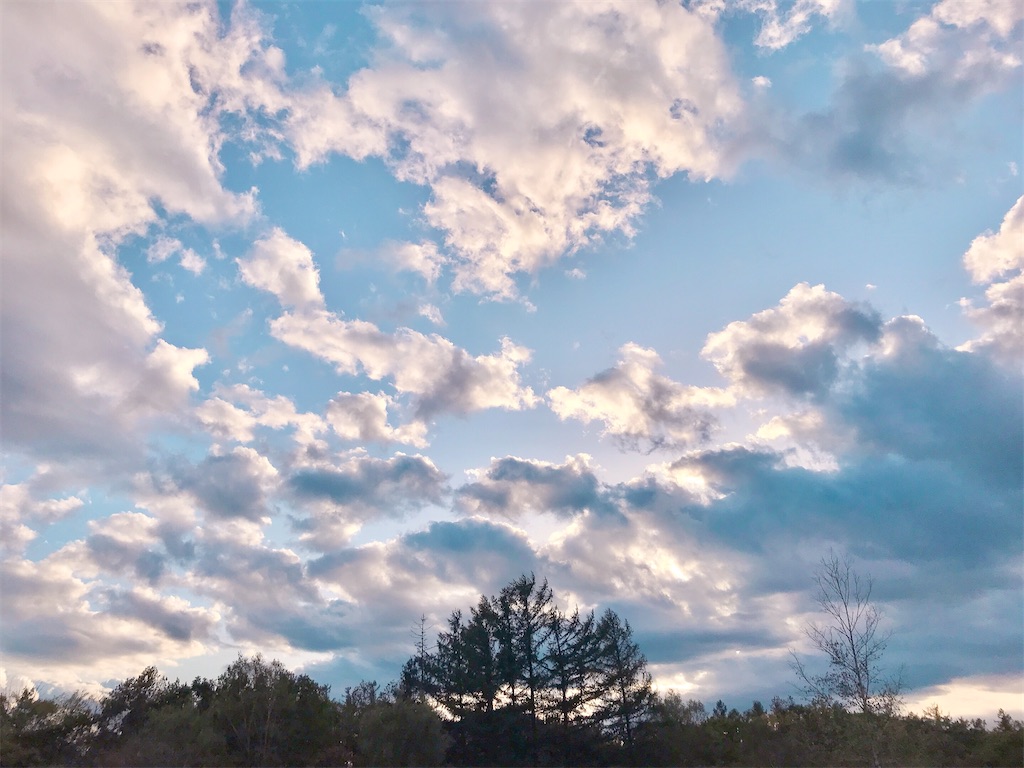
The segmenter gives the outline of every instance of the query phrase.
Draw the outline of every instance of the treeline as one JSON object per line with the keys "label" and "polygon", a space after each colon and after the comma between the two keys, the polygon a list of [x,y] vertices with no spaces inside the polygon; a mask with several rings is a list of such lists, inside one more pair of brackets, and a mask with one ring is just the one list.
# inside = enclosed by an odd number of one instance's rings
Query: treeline
{"label": "treeline", "polygon": [[398,681],[382,690],[375,682],[363,682],[333,700],[328,687],[260,657],[236,659],[218,678],[171,682],[152,667],[121,683],[97,703],[78,694],[48,699],[29,692],[0,695],[0,765],[137,766],[645,765],[666,766],[790,765],[1024,766],[1024,726],[1001,711],[992,729],[982,721],[952,720],[935,710],[923,716],[853,712],[825,699],[806,704],[775,698],[767,708],[756,702],[743,713],[719,701],[709,712],[702,702],[653,691],[644,655],[633,638],[629,624],[610,610],[601,614],[560,611],[547,584],[525,575],[464,613],[455,611],[432,643],[422,622],[416,649]]}

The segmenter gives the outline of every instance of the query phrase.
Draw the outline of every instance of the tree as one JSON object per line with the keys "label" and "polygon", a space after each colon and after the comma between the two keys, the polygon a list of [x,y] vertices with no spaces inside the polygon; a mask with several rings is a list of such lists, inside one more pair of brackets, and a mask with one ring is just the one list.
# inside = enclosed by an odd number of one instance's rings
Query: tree
{"label": "tree", "polygon": [[549,685],[545,708],[559,723],[559,740],[561,744],[561,759],[566,766],[572,763],[574,727],[588,709],[602,694],[599,678],[598,661],[602,650],[593,611],[581,618],[578,609],[568,616],[556,609],[550,613],[548,647],[544,662]]}
{"label": "tree", "polygon": [[892,631],[881,629],[882,613],[871,600],[873,583],[870,576],[862,579],[852,569],[849,559],[830,553],[829,558],[823,558],[815,575],[818,605],[828,618],[825,624],[810,623],[804,631],[815,647],[827,657],[829,669],[823,674],[812,674],[794,652],[792,665],[807,693],[813,698],[827,702],[836,701],[845,707],[866,714],[893,714],[899,709],[901,682],[899,676],[887,677],[882,662]]}
{"label": "tree", "polygon": [[277,660],[268,664],[258,655],[249,660],[240,656],[217,680],[210,711],[213,721],[223,734],[232,759],[242,765],[312,765],[326,759],[339,740],[339,712],[329,697],[329,688],[316,683],[306,675],[297,675],[289,671]]}
{"label": "tree", "polygon": [[85,757],[90,745],[95,718],[89,702],[81,693],[75,693],[51,699],[40,698],[35,690],[25,688],[18,697],[0,693],[0,765],[85,765]]}
{"label": "tree", "polygon": [[624,747],[628,756],[632,757],[634,752],[634,730],[649,714],[654,702],[651,677],[647,670],[647,659],[632,638],[632,631],[628,621],[622,621],[611,609],[607,609],[600,619],[597,630],[602,642],[602,650],[599,661],[602,674],[601,688],[605,692],[597,709],[597,715],[604,728]]}
{"label": "tree", "polygon": [[548,682],[543,658],[545,646],[550,636],[549,617],[554,608],[553,594],[546,579],[538,586],[535,575],[517,578],[502,590],[494,606],[495,620],[500,628],[511,627],[512,633],[507,651],[501,656],[503,679],[509,684],[514,707],[516,696],[516,684],[520,683],[524,698],[522,702],[530,721],[530,748],[533,765],[539,763],[539,744],[538,721],[540,698]]}
{"label": "tree", "polygon": [[439,715],[425,703],[412,699],[405,699],[392,702],[383,700],[374,703],[360,717],[358,739],[358,764],[372,766],[430,766],[441,765],[447,748],[447,741]]}

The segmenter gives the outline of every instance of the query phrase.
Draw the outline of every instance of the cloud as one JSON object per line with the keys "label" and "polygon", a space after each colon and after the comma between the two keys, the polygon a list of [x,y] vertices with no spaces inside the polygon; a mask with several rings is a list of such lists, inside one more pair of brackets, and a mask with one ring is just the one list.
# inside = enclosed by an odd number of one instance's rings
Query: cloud
{"label": "cloud", "polygon": [[1008,273],[1024,269],[1024,195],[1017,200],[1004,217],[997,233],[988,231],[974,239],[963,258],[964,265],[975,283],[988,283]]}
{"label": "cloud", "polygon": [[274,294],[284,307],[301,308],[322,306],[324,301],[319,288],[319,274],[314,263],[311,251],[302,243],[290,237],[279,227],[275,227],[269,234],[257,240],[247,256],[236,260],[242,280],[248,285]]}
{"label": "cloud", "polygon": [[241,518],[255,522],[270,513],[267,503],[267,496],[278,483],[278,472],[268,459],[252,448],[237,445],[229,453],[209,455],[196,465],[184,464],[171,465],[171,474],[177,486],[192,495],[196,502],[213,518]]}
{"label": "cloud", "polygon": [[947,349],[926,329],[918,317],[899,317],[886,324],[880,344],[880,353],[868,356],[846,385],[836,392],[828,406],[832,416],[843,420],[855,431],[857,448],[897,454],[913,460],[938,460],[948,462],[960,472],[971,471],[1000,488],[1020,488],[1024,483],[1024,470],[1020,459],[1024,452],[1024,407],[1020,395],[1024,385],[1020,372],[1000,368],[988,356]]}
{"label": "cloud", "polygon": [[179,240],[160,235],[147,249],[147,260],[151,263],[162,263],[172,256],[180,253],[180,263],[183,268],[198,276],[203,272],[206,266],[206,261],[192,249],[184,247]]}
{"label": "cloud", "polygon": [[340,392],[328,403],[325,417],[328,424],[341,439],[360,442],[377,441],[386,443],[395,442],[421,447],[426,445],[426,426],[423,422],[417,421],[395,427],[388,423],[388,410],[395,405],[394,399],[383,393],[374,394],[369,392],[354,393]]}
{"label": "cloud", "polygon": [[531,407],[538,401],[531,388],[521,386],[519,367],[530,360],[530,351],[503,338],[500,353],[474,357],[448,340],[435,334],[425,335],[407,328],[401,328],[393,334],[385,333],[372,323],[356,320],[343,320],[328,312],[304,314],[286,313],[271,322],[271,333],[284,343],[304,350],[334,364],[339,374],[354,374],[361,371],[375,382],[389,377],[398,393],[414,396],[416,419],[424,420],[443,412],[466,413],[494,407],[515,410]]}
{"label": "cloud", "polygon": [[851,302],[819,285],[814,287],[801,282],[785,296],[777,307],[757,313],[748,320],[731,322],[724,330],[709,335],[701,353],[740,391],[752,395],[776,392],[792,396],[822,396],[840,375],[841,356],[858,342],[875,342],[881,334],[881,317],[869,306]]}
{"label": "cloud", "polygon": [[[243,221],[255,212],[254,194],[224,188],[217,153],[223,141],[220,106],[212,94],[217,85],[213,70],[240,66],[252,55],[251,40],[234,27],[222,28],[210,6],[141,5],[134,7],[81,3],[55,14],[49,4],[14,5],[4,13],[3,46],[8,58],[2,100],[5,187],[18,193],[3,195],[4,278],[0,293],[0,323],[6,329],[1,361],[5,442],[14,449],[51,455],[132,453],[139,424],[153,417],[178,418],[193,384],[187,368],[205,360],[205,353],[172,345],[159,338],[162,328],[117,257],[117,249],[127,236],[144,234],[163,215],[183,215],[206,224]],[[186,254],[183,265],[196,271],[200,263]]]}
{"label": "cloud", "polygon": [[629,342],[619,350],[620,360],[615,367],[602,372],[574,390],[558,387],[546,392],[550,407],[563,421],[572,418],[585,422],[600,421],[604,423],[603,434],[611,436],[622,445],[637,447],[646,443],[653,448],[677,448],[707,442],[718,422],[708,409],[709,405],[730,405],[733,399],[727,392],[717,389],[684,386],[654,372],[662,363],[655,351]]}
{"label": "cloud", "polygon": [[151,584],[157,584],[165,573],[168,555],[161,545],[158,518],[136,512],[125,512],[113,515],[101,521],[90,521],[90,534],[84,543],[90,558],[97,568],[108,573],[132,576],[146,580]]}
{"label": "cloud", "polygon": [[1022,63],[1015,47],[1014,31],[1024,16],[1014,2],[961,3],[948,0],[935,5],[900,35],[878,44],[865,46],[865,56],[844,62],[838,87],[828,108],[792,119],[781,112],[766,120],[777,152],[820,173],[823,166],[837,177],[915,184],[945,167],[929,150],[939,149],[938,139],[952,146],[964,143],[963,134],[948,131],[950,114],[963,113],[963,106],[1012,83]]}
{"label": "cloud", "polygon": [[5,597],[0,606],[4,629],[0,641],[8,669],[29,671],[34,680],[43,680],[71,689],[82,687],[98,692],[97,680],[122,678],[126,669],[138,669],[150,664],[194,656],[205,650],[202,641],[219,617],[209,609],[191,607],[181,598],[160,596],[148,589],[113,589],[75,575],[77,551],[73,545],[39,562],[15,559],[0,561],[0,583]]}
{"label": "cloud", "polygon": [[171,640],[187,642],[197,639],[208,640],[219,617],[217,613],[203,608],[194,608],[182,598],[162,596],[152,590],[143,588],[124,589],[112,587],[98,590],[96,594],[97,607],[101,607],[106,615],[137,620],[160,631]]}
{"label": "cloud", "polygon": [[217,385],[214,389],[216,396],[205,401],[195,408],[194,413],[199,422],[217,438],[245,443],[254,441],[256,428],[263,427],[277,430],[289,427],[295,428],[296,440],[303,445],[313,443],[318,435],[327,429],[327,425],[322,418],[312,413],[300,413],[290,399],[284,396],[269,397],[264,393],[242,384],[229,386]]}
{"label": "cloud", "polygon": [[510,581],[525,572],[547,573],[548,565],[535,551],[524,534],[506,524],[471,518],[453,522],[439,521],[430,523],[425,530],[403,534],[389,541],[327,553],[309,564],[310,576],[323,587],[336,590],[361,608],[353,620],[382,629],[380,655],[402,663],[410,655],[409,640],[410,617],[415,620],[424,613],[432,624],[439,626],[454,609],[476,603],[481,593],[493,594]]}
{"label": "cloud", "polygon": [[444,326],[445,322],[442,314],[439,308],[432,304],[421,304],[417,311],[419,315],[425,318],[435,325],[440,326]]}
{"label": "cloud", "polygon": [[562,465],[510,456],[500,459],[493,459],[487,470],[477,471],[475,480],[458,489],[455,499],[457,506],[464,514],[516,518],[526,514],[549,512],[570,517],[590,510],[600,514],[616,513],[615,503],[593,473],[589,455],[568,456]]}
{"label": "cloud", "polygon": [[[288,478],[289,488],[312,514],[293,520],[303,544],[321,551],[329,551],[343,544],[366,522],[383,517],[398,518],[427,506],[441,504],[447,490],[446,476],[425,456],[398,453],[389,459],[379,459],[357,452],[342,463],[300,469]],[[308,501],[321,502],[308,505]]]}
{"label": "cloud", "polygon": [[920,77],[938,70],[954,81],[969,82],[977,88],[986,77],[996,73],[1004,74],[1019,67],[1022,63],[1012,47],[1014,30],[1024,19],[1024,11],[1011,0],[986,0],[976,3],[966,4],[950,0],[944,0],[931,8],[928,14],[919,18],[901,35],[869,49],[875,51],[890,66],[907,76]]}
{"label": "cloud", "polygon": [[339,650],[351,644],[354,638],[346,626],[346,602],[322,597],[308,577],[306,566],[294,552],[286,548],[274,548],[257,539],[240,539],[226,530],[204,532],[194,569],[188,575],[188,585],[195,593],[213,601],[224,618],[223,625],[234,642],[253,645],[263,649],[319,649],[328,647]]}
{"label": "cloud", "polygon": [[787,10],[784,15],[779,13],[779,4],[774,0],[741,0],[732,10],[740,10],[755,13],[761,17],[761,27],[754,41],[755,45],[774,51],[784,48],[810,31],[813,19],[817,16],[832,22],[842,15],[849,14],[852,10],[852,3],[847,0],[799,0],[785,5]]}
{"label": "cloud", "polygon": [[353,74],[344,92],[336,95],[326,83],[282,97],[287,109],[284,130],[302,168],[336,152],[356,158],[384,156],[398,178],[428,186],[432,196],[422,209],[426,222],[440,231],[453,260],[454,288],[504,299],[516,296],[515,275],[533,272],[611,232],[631,236],[634,222],[650,199],[650,178],[685,173],[702,180],[728,172],[721,135],[742,112],[738,88],[729,72],[728,55],[709,22],[680,5],[648,2],[580,2],[499,6],[484,4],[378,7],[371,16],[384,41],[374,66]]}
{"label": "cloud", "polygon": [[396,270],[409,271],[419,274],[429,283],[434,283],[440,275],[442,268],[449,260],[440,253],[436,244],[429,241],[416,243],[410,242],[386,241],[375,254],[376,259]]}
{"label": "cloud", "polygon": [[998,357],[1012,364],[1018,364],[1024,351],[1024,197],[1020,197],[1006,214],[997,233],[987,232],[975,238],[964,257],[964,264],[975,283],[989,283],[985,293],[987,305],[976,308],[968,299],[962,299],[961,303],[970,319],[986,330],[980,338],[965,343],[961,348],[969,351],[990,350]]}
{"label": "cloud", "polygon": [[51,525],[72,514],[82,507],[85,502],[77,496],[69,496],[62,498],[40,498],[39,475],[26,482],[15,484],[0,484],[0,549],[6,555],[22,554],[26,545],[37,537],[39,528]]}

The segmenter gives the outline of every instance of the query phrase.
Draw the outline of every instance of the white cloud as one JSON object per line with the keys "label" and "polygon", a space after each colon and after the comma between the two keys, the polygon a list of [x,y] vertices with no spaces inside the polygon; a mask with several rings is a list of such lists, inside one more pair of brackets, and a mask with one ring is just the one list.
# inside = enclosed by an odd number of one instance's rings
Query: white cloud
{"label": "white cloud", "polygon": [[311,251],[302,243],[288,236],[282,229],[275,227],[269,234],[257,240],[247,256],[236,260],[241,277],[246,284],[274,294],[284,307],[302,308],[323,306],[324,301],[319,288],[319,274],[314,263]]}
{"label": "white cloud", "polygon": [[419,447],[426,446],[426,426],[423,422],[417,421],[395,427],[388,423],[388,410],[396,405],[394,399],[383,393],[374,394],[369,392],[355,393],[339,392],[328,404],[325,417],[333,430],[341,439],[361,442],[374,441],[403,443]]}
{"label": "white cloud", "polygon": [[957,0],[943,0],[918,19],[902,35],[867,48],[876,52],[885,63],[909,77],[922,77],[936,72],[951,83],[973,83],[983,88],[986,81],[995,82],[999,77],[1018,68],[1022,63],[1013,46],[1012,32],[1024,18],[1024,11],[1016,0],[984,0],[968,3]]}
{"label": "white cloud", "polygon": [[655,447],[681,447],[706,442],[717,423],[709,408],[718,405],[730,405],[735,399],[727,392],[720,389],[685,386],[654,372],[663,363],[655,351],[629,342],[619,350],[620,360],[615,367],[601,373],[574,390],[559,386],[546,392],[550,407],[562,419],[577,419],[585,422],[602,421],[605,433],[624,443],[637,446],[646,442]]}
{"label": "white cloud", "polygon": [[702,353],[739,391],[754,395],[778,391],[793,395],[820,394],[830,386],[839,373],[841,355],[858,342],[873,342],[879,338],[882,320],[870,306],[850,302],[820,285],[816,286],[800,283],[785,296],[777,307],[757,313],[748,320],[731,322],[724,330],[709,335]]}
{"label": "white cloud", "polygon": [[206,652],[210,631],[219,618],[215,610],[192,606],[180,597],[162,595],[142,586],[128,590],[106,587],[104,583],[76,574],[83,560],[81,543],[74,543],[42,561],[12,560],[0,561],[0,573],[4,586],[4,600],[0,603],[5,639],[4,658],[8,674],[23,674],[69,690],[80,689],[99,695],[103,689],[97,681],[122,678],[126,667],[137,669],[150,664],[165,664],[167,659],[178,660]]}
{"label": "white cloud", "polygon": [[36,498],[36,491],[31,481],[18,484],[0,484],[0,549],[6,555],[20,554],[28,543],[37,537],[39,528],[50,525],[73,513],[83,505],[84,501],[75,495],[62,498]]}
{"label": "white cloud", "polygon": [[380,260],[394,269],[411,271],[421,275],[424,279],[431,283],[436,281],[448,259],[440,253],[435,242],[425,241],[419,243],[388,241],[379,249],[377,256]]}
{"label": "white cloud", "polygon": [[206,261],[191,249],[183,249],[180,261],[181,267],[195,275],[200,275],[206,269]]}
{"label": "white cloud", "polygon": [[1000,357],[1018,365],[1024,351],[1024,197],[1020,197],[1006,214],[997,233],[987,232],[975,238],[964,257],[964,264],[975,283],[990,283],[985,290],[986,306],[975,307],[967,298],[961,301],[969,318],[986,330],[980,338],[969,341],[960,348],[967,350],[991,349]]}
{"label": "white cloud", "polygon": [[[210,65],[242,67],[254,42],[231,27],[222,32],[212,7],[75,3],[55,13],[45,4],[20,4],[5,8],[2,38],[6,58],[2,98],[4,187],[18,192],[3,195],[4,277],[0,299],[0,322],[6,330],[3,348],[3,418],[8,445],[21,449],[71,451],[84,446],[99,452],[123,449],[144,417],[163,414],[176,418],[194,384],[188,367],[205,361],[205,351],[182,349],[158,339],[162,328],[115,254],[126,235],[141,235],[158,220],[157,204],[172,215],[184,215],[203,223],[244,220],[255,212],[254,195],[224,189],[217,153],[223,140]],[[182,266],[198,272],[201,261],[185,253]]]}
{"label": "white cloud", "polygon": [[303,445],[315,442],[317,436],[328,427],[317,414],[299,412],[292,401],[284,396],[269,397],[264,393],[245,385],[217,386],[214,390],[216,395],[196,407],[195,414],[199,420],[215,437],[245,443],[253,441],[255,427],[265,427],[277,430],[289,427],[295,428],[295,440]]}
{"label": "white cloud", "polygon": [[987,232],[975,238],[963,258],[964,264],[974,282],[979,283],[986,283],[1009,272],[1024,269],[1024,195],[1017,200],[1004,217],[997,233]]}
{"label": "white cloud", "polygon": [[440,326],[444,326],[445,324],[444,318],[440,310],[436,305],[430,304],[421,304],[417,311],[419,315],[425,318],[435,325]]}
{"label": "white cloud", "polygon": [[180,254],[180,263],[182,267],[196,275],[202,274],[206,266],[205,260],[190,248],[185,248],[179,240],[161,235],[147,248],[147,260],[151,263],[162,263],[175,254]]}
{"label": "white cloud", "polygon": [[385,333],[372,323],[356,320],[343,320],[328,312],[322,311],[303,315],[287,313],[271,322],[271,331],[276,338],[332,363],[340,374],[354,374],[361,371],[372,380],[391,379],[396,391],[416,397],[417,418],[425,419],[440,412],[467,413],[488,408],[516,410],[533,406],[538,401],[531,388],[521,385],[519,367],[530,360],[530,351],[503,338],[500,353],[474,357],[448,340],[435,334],[428,336],[407,328],[402,328],[392,334]]}
{"label": "white cloud", "polygon": [[[455,4],[378,7],[372,17],[389,45],[379,52],[376,65],[352,76],[345,93],[337,97],[325,84],[288,96],[285,130],[303,167],[337,151],[359,159],[371,155],[386,156],[398,177],[429,186],[433,195],[423,209],[426,222],[443,232],[446,246],[454,258],[455,288],[508,299],[516,294],[515,273],[533,272],[609,232],[631,234],[634,221],[650,198],[649,175],[665,177],[681,172],[703,180],[729,171],[721,146],[723,130],[742,113],[738,89],[729,72],[727,53],[707,20],[674,3],[604,1],[530,4]],[[478,39],[484,28],[496,41],[484,54],[466,38]]]}
{"label": "white cloud", "polygon": [[784,3],[785,13],[781,15],[778,0],[740,0],[736,8],[758,14],[762,20],[761,28],[754,42],[758,46],[772,50],[778,50],[789,45],[810,31],[814,18],[819,17],[831,22],[836,21],[839,16],[850,13],[853,3],[849,0],[800,0]]}

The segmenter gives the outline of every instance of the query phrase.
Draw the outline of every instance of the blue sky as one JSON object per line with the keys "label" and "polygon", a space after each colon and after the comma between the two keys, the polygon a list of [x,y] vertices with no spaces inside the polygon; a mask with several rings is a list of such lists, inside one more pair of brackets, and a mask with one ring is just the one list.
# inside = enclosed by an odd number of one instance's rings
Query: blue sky
{"label": "blue sky", "polygon": [[2,572],[2,684],[96,691],[153,663],[170,676],[213,675],[239,652],[262,651],[339,688],[362,679],[392,680],[411,651],[410,629],[422,613],[434,624],[526,571],[547,577],[566,605],[616,609],[632,623],[659,687],[739,707],[793,691],[789,652],[810,653],[802,628],[816,619],[812,574],[821,557],[838,551],[875,580],[875,594],[893,632],[888,662],[905,667],[907,707],[992,717],[999,706],[1022,715],[1022,314],[1024,306],[1021,7],[1010,0],[857,3],[850,0],[694,0],[678,3],[606,2],[384,4],[321,3],[3,4]]}

